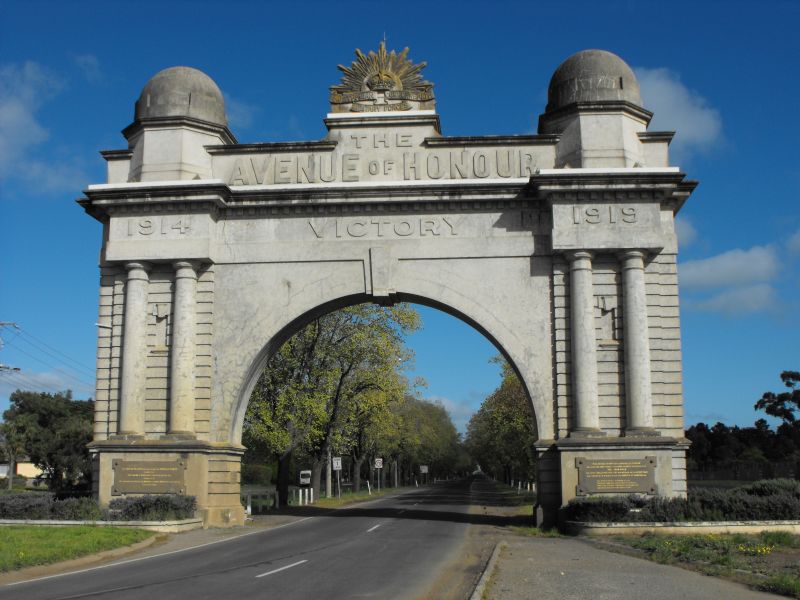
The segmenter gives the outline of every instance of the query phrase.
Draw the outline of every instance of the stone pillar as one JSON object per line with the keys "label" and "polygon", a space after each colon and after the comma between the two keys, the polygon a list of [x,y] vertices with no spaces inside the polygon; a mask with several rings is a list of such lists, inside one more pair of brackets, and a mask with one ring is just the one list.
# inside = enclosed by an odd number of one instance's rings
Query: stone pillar
{"label": "stone pillar", "polygon": [[195,330],[196,314],[195,310],[197,279],[196,266],[193,262],[176,262],[175,266],[175,280],[172,317],[171,340],[169,433],[174,434],[194,436],[194,412],[195,408],[194,387],[195,353]]}
{"label": "stone pillar", "polygon": [[570,262],[571,350],[573,411],[575,411],[574,428],[571,435],[603,435],[599,427],[598,386],[594,296],[592,278],[592,253],[584,251],[578,251],[567,254]]}
{"label": "stone pillar", "polygon": [[636,249],[620,253],[623,287],[623,304],[626,396],[627,400],[627,421],[626,434],[631,435],[653,434],[652,402],[649,336],[644,266],[644,253]]}
{"label": "stone pillar", "polygon": [[147,344],[146,336],[148,291],[149,278],[148,276],[149,264],[132,262],[125,265],[128,272],[125,290],[125,305],[122,350],[121,387],[118,410],[118,435],[144,436],[145,414]]}

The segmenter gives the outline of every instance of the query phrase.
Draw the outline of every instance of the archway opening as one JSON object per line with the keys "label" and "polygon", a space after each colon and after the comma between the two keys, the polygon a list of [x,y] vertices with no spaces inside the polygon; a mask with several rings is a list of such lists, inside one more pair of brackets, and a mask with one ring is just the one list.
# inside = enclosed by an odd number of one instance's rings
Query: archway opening
{"label": "archway opening", "polygon": [[[402,301],[383,306],[353,298],[314,309],[283,328],[261,351],[242,389],[247,393],[236,420],[246,452],[242,467],[243,490],[273,490],[283,506],[298,485],[313,488],[315,497],[374,487],[413,485],[481,470],[507,483],[534,481],[536,422],[529,394],[514,365],[497,341],[469,317],[430,300],[407,296]],[[512,448],[527,433],[526,449]]]}

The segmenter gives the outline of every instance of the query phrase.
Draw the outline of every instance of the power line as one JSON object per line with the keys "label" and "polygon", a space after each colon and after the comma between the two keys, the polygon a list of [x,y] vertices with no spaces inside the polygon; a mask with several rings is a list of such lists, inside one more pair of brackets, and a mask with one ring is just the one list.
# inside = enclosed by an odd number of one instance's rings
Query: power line
{"label": "power line", "polygon": [[[42,350],[56,358],[58,358],[54,355],[59,355],[64,359],[72,363],[82,370],[86,371],[94,375],[94,370],[86,365],[74,359],[68,355],[55,348],[28,331],[15,324],[15,328],[20,331],[23,335],[20,339],[35,347],[35,343],[39,344],[50,351]],[[26,338],[32,338],[33,342]]]}

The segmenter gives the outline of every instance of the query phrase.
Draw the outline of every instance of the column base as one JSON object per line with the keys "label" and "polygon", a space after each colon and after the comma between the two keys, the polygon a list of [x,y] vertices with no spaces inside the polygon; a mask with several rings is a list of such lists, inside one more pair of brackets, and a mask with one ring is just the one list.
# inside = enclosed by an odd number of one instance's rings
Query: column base
{"label": "column base", "polygon": [[569,438],[603,438],[607,436],[606,432],[602,430],[593,428],[581,428],[573,430],[569,434]]}
{"label": "column base", "polygon": [[625,430],[625,437],[657,437],[661,435],[661,432],[656,430],[652,428],[631,428]]}
{"label": "column base", "polygon": [[135,441],[142,440],[146,437],[142,433],[124,432],[120,432],[109,436],[109,440],[118,441]]}
{"label": "column base", "polygon": [[165,440],[196,440],[197,438],[196,434],[192,432],[184,431],[174,431],[160,436],[160,439]]}

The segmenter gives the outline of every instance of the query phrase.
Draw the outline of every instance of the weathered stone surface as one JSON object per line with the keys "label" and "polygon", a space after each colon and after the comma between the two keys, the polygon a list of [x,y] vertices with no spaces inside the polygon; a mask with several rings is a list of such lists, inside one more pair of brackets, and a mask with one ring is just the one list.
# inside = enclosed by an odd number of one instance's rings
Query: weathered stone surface
{"label": "weathered stone surface", "polygon": [[[558,507],[576,494],[578,475],[575,460],[635,460],[655,456],[654,483],[659,495],[685,494],[685,446],[682,441],[682,397],[674,216],[695,185],[668,163],[668,136],[645,131],[650,114],[635,105],[630,85],[621,99],[598,93],[587,107],[579,100],[544,114],[539,135],[445,138],[421,77],[396,78],[397,69],[420,67],[382,49],[375,56],[361,54],[335,95],[323,141],[237,145],[218,113],[204,120],[192,111],[160,116],[141,111],[127,133],[130,149],[103,153],[109,163],[108,182],[90,186],[81,205],[105,224],[100,286],[95,433],[99,499],[108,502],[113,484],[112,460],[186,460],[186,492],[196,496],[209,524],[236,524],[244,517],[238,498],[242,424],[251,389],[271,354],[302,325],[327,311],[359,302],[417,301],[444,310],[477,328],[501,349],[518,370],[532,405],[538,430],[540,518],[552,520]],[[371,110],[381,95],[393,108]],[[363,97],[353,89],[359,76],[365,88]],[[385,95],[400,85],[413,93]],[[618,63],[607,75],[619,78]]]}

